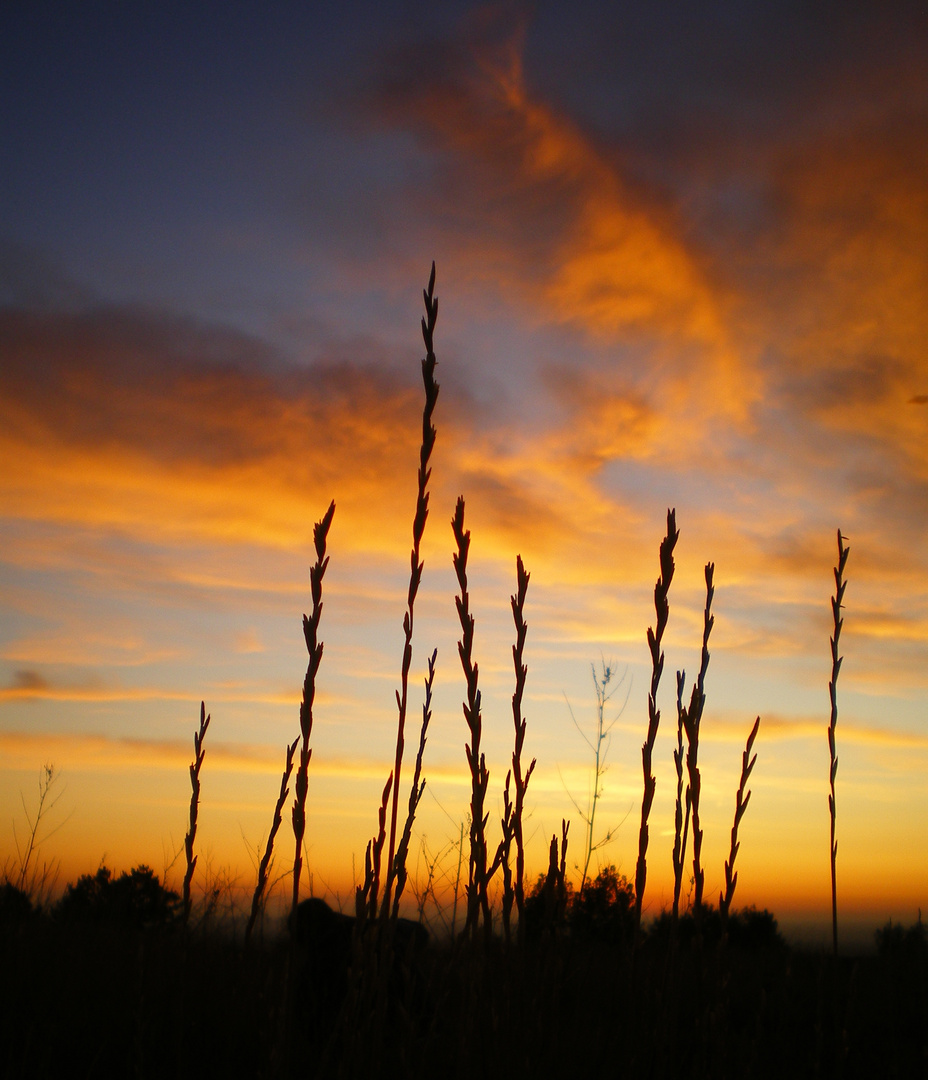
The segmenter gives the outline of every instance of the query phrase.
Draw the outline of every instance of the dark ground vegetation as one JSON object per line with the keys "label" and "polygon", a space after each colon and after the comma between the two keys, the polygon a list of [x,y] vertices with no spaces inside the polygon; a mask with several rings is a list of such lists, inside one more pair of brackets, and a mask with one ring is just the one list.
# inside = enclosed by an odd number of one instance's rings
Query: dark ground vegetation
{"label": "dark ground vegetation", "polygon": [[[392,1076],[631,1075],[637,1077],[922,1077],[928,1075],[928,951],[924,926],[886,926],[878,933],[876,954],[852,958],[789,949],[769,912],[746,909],[731,914],[724,933],[718,911],[706,908],[699,927],[689,913],[674,926],[668,913],[651,922],[635,951],[632,887],[609,867],[587,885],[582,897],[567,896],[558,921],[544,917],[541,880],[530,896],[525,918],[537,920],[523,947],[500,940],[426,944],[421,935],[353,934],[353,921],[333,913],[339,947],[318,948],[310,998],[291,979],[290,939],[253,939],[249,947],[216,925],[184,925],[179,900],[144,866],[114,878],[105,868],[79,879],[53,908],[38,910],[12,884],[0,887],[0,1072],[4,1077],[93,1076],[183,1077]],[[308,958],[296,953],[293,972]],[[325,955],[338,967],[326,973]]]}

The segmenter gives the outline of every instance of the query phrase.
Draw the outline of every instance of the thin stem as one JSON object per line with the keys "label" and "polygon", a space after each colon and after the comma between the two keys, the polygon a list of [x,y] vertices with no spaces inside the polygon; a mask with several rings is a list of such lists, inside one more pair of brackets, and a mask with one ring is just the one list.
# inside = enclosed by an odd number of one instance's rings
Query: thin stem
{"label": "thin stem", "polygon": [[489,778],[484,755],[480,748],[482,728],[480,692],[478,688],[478,666],[473,660],[474,618],[470,611],[466,569],[471,532],[464,529],[465,500],[459,496],[452,524],[457,549],[452,558],[460,589],[460,595],[456,597],[456,606],[462,630],[462,636],[458,648],[466,683],[466,698],[463,709],[471,740],[465,747],[472,780],[470,846],[465,933],[475,933],[479,912],[483,911],[486,936],[490,935],[490,916],[487,889],[488,875],[485,827],[488,819],[484,807]]}
{"label": "thin stem", "polygon": [[669,509],[667,515],[667,532],[659,547],[660,573],[655,586],[654,597],[656,616],[656,631],[648,627],[647,638],[652,660],[652,673],[648,701],[649,723],[646,740],[642,747],[642,765],[644,782],[635,887],[635,920],[637,941],[647,875],[647,851],[649,840],[648,820],[656,788],[656,781],[652,771],[652,756],[660,719],[660,712],[657,707],[657,692],[663,668],[664,656],[660,646],[669,616],[668,594],[674,571],[673,550],[679,536],[675,523],[675,510]]}
{"label": "thin stem", "polygon": [[293,874],[292,913],[294,920],[299,900],[299,890],[302,865],[302,848],[306,822],[305,811],[308,788],[308,768],[312,752],[309,745],[312,729],[316,679],[323,652],[323,643],[317,639],[322,610],[322,582],[329,560],[326,554],[327,535],[334,515],[335,505],[333,501],[322,519],[314,525],[314,543],[317,559],[310,571],[311,590],[313,605],[311,617],[303,616],[304,636],[309,656],[300,709],[301,742],[300,759],[295,786],[295,799],[291,814],[295,843]]}
{"label": "thin stem", "polygon": [[701,864],[701,852],[703,837],[699,814],[701,787],[701,776],[698,764],[699,732],[705,703],[705,679],[709,663],[708,640],[715,620],[711,613],[711,606],[714,593],[713,580],[714,564],[708,563],[705,568],[705,576],[707,592],[704,616],[704,628],[700,671],[692,692],[690,704],[684,711],[682,719],[687,741],[686,759],[692,815],[693,841],[694,895],[694,913],[698,923],[701,916],[704,881],[704,871]]}
{"label": "thin stem", "polygon": [[437,653],[435,648],[428,662],[428,673],[425,683],[425,693],[419,743],[413,780],[410,790],[407,815],[403,833],[397,851],[395,861],[395,893],[393,899],[392,916],[395,920],[398,916],[399,904],[407,879],[406,863],[412,828],[418,807],[425,789],[425,780],[420,778],[428,728],[431,720],[431,703]]}
{"label": "thin stem", "polygon": [[828,799],[830,815],[830,851],[833,925],[833,946],[835,957],[838,952],[838,928],[836,874],[837,844],[836,835],[836,804],[835,783],[838,764],[836,749],[837,700],[836,695],[837,680],[843,658],[838,655],[839,640],[844,621],[840,614],[847,584],[843,576],[850,549],[844,545],[844,538],[839,528],[837,535],[838,551],[838,564],[834,569],[836,588],[835,596],[831,600],[834,629],[833,635],[830,639],[832,658],[832,673],[829,685],[831,709],[828,737],[830,757],[830,791]]}
{"label": "thin stem", "polygon": [[685,671],[677,671],[677,746],[673,752],[673,756],[677,779],[675,810],[675,837],[672,857],[674,874],[674,890],[672,908],[672,923],[676,924],[679,913],[679,901],[685,856],[690,807],[690,794],[688,786],[685,795],[686,817],[684,824],[684,727],[683,720],[685,711],[682,698],[685,681]]}
{"label": "thin stem", "polygon": [[183,898],[184,924],[188,923],[191,906],[191,885],[197,859],[193,852],[197,828],[198,805],[200,790],[199,776],[205,755],[203,743],[211,717],[205,713],[205,702],[201,702],[199,730],[194,735],[195,759],[189,768],[192,790],[189,817],[189,829],[185,839],[185,846],[187,867],[183,885]]}
{"label": "thin stem", "polygon": [[528,668],[524,662],[524,648],[528,626],[524,619],[524,607],[530,575],[525,569],[521,557],[517,555],[517,592],[511,596],[511,605],[516,632],[516,640],[512,650],[516,684],[512,699],[512,705],[515,739],[512,760],[512,769],[515,785],[515,803],[512,813],[512,834],[516,844],[516,869],[514,895],[519,921],[519,940],[524,940],[524,855],[523,814],[525,795],[537,760],[533,758],[524,776],[522,772],[522,753],[526,730],[526,721],[522,714],[522,703]]}
{"label": "thin stem", "polygon": [[410,576],[407,599],[407,608],[403,619],[404,643],[400,690],[396,692],[398,712],[397,738],[393,774],[394,778],[387,863],[388,877],[384,893],[384,906],[388,909],[395,872],[394,859],[396,847],[398,804],[404,746],[404,732],[407,708],[408,679],[411,663],[415,599],[421,579],[423,564],[420,560],[420,547],[428,514],[429,494],[427,488],[431,471],[428,464],[436,438],[436,430],[432,423],[432,416],[440,389],[433,376],[437,362],[433,347],[433,335],[438,313],[438,300],[434,297],[435,265],[433,261],[427,289],[423,293],[426,315],[422,320],[422,332],[427,355],[422,361],[422,376],[425,390],[416,510],[413,526],[413,544],[410,557]]}
{"label": "thin stem", "polygon": [[750,756],[759,729],[760,717],[758,716],[748,737],[742,759],[742,767],[739,787],[736,794],[736,802],[734,819],[731,835],[731,845],[729,858],[725,863],[725,872],[726,890],[724,894],[720,893],[719,910],[724,927],[727,920],[733,898],[738,876],[734,869],[735,860],[740,846],[738,839],[738,828],[747,808],[751,794],[749,790],[745,795],[745,789],[756,760],[757,755]]}
{"label": "thin stem", "polygon": [[257,882],[253,895],[251,911],[245,932],[245,946],[249,943],[260,909],[261,903],[266,886],[274,842],[282,820],[282,813],[289,791],[289,781],[292,773],[294,753],[300,739],[296,739],[287,749],[285,768],[282,776],[279,795],[272,820],[272,825],[262,859],[259,866]]}

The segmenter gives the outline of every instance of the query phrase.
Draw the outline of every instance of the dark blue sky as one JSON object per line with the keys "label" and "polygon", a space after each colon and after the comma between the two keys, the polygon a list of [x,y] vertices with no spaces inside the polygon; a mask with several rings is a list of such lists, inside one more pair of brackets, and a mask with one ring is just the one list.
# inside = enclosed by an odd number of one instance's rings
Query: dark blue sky
{"label": "dark blue sky", "polygon": [[[857,123],[865,113],[925,103],[926,18],[922,4],[574,4],[565,19],[562,5],[370,4],[150,4],[6,4],[0,27],[0,65],[4,106],[0,120],[0,236],[105,297],[168,305],[261,329],[262,309],[294,305],[301,289],[318,287],[321,255],[361,262],[372,244],[392,240],[393,225],[418,195],[426,204],[441,165],[442,132],[408,100],[391,110],[389,89],[404,81],[420,105],[478,49],[487,55],[519,36],[527,85],[567,116],[619,164],[627,181],[690,211],[689,227],[714,231],[720,217],[750,225],[773,210],[759,201],[755,166],[773,147],[794,146]],[[18,255],[5,251],[6,278]]]}

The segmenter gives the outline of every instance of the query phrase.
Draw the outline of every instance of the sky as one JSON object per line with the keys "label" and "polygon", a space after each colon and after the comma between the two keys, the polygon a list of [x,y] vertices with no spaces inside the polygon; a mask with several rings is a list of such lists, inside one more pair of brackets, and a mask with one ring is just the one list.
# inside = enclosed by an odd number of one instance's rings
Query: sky
{"label": "sky", "polygon": [[[439,649],[422,800],[410,860],[421,890],[430,870],[439,889],[454,879],[469,799],[450,520],[463,495],[490,791],[489,843],[495,846],[512,743],[512,613],[517,554],[529,574],[525,757],[538,759],[525,805],[530,874],[544,870],[549,839],[571,818],[568,866],[579,881],[593,772],[594,668],[614,670],[607,755],[592,862],[635,876],[658,549],[672,507],[679,530],[660,695],[646,913],[656,914],[672,894],[676,671],[686,671],[686,699],[699,667],[707,562],[716,572],[700,756],[707,898],[721,889],[745,738],[760,715],[750,806],[741,824],[736,902],[771,908],[784,924],[830,911],[828,689],[838,529],[850,547],[838,687],[838,897],[845,918],[912,921],[928,899],[928,19],[924,3],[573,3],[530,4],[6,4],[0,17],[0,778],[0,855],[13,867],[46,763],[60,775],[41,858],[61,863],[61,877],[145,863],[179,883],[200,701],[212,716],[201,780],[197,883],[251,885],[270,823],[287,745],[298,735],[313,528],[334,498],[310,772],[307,866],[315,893],[346,899],[359,876],[393,754],[422,415],[422,290],[436,261],[437,434],[415,623],[407,745],[415,743],[428,655]],[[287,820],[278,840],[278,872],[293,859]]]}

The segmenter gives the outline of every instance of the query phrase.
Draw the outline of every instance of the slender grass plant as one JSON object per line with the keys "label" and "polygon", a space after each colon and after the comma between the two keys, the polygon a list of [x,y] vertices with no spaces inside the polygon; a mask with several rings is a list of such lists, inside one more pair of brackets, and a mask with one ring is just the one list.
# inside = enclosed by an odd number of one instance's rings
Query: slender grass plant
{"label": "slender grass plant", "polygon": [[677,708],[677,745],[673,752],[677,781],[675,807],[675,837],[672,857],[674,874],[674,888],[671,918],[675,927],[679,914],[679,900],[681,891],[691,809],[691,792],[688,784],[684,787],[684,768],[685,758],[684,735],[684,718],[686,710],[683,704],[683,693],[685,682],[685,671],[681,670],[677,672],[676,686],[677,690],[676,704]]}
{"label": "slender grass plant", "polygon": [[739,825],[746,811],[751,795],[750,791],[745,792],[746,786],[756,761],[757,755],[750,756],[760,725],[760,719],[758,715],[748,737],[742,757],[742,766],[739,787],[736,794],[735,814],[731,834],[731,844],[729,857],[726,861],[724,869],[726,886],[724,894],[720,892],[719,903],[719,910],[723,925],[726,924],[737,882],[738,875],[734,868],[735,861],[740,845],[738,838]]}
{"label": "slender grass plant", "polygon": [[301,739],[300,759],[295,786],[295,798],[291,814],[295,845],[291,912],[294,917],[298,903],[302,865],[302,848],[306,825],[305,811],[308,788],[308,768],[312,752],[309,744],[313,723],[313,709],[317,676],[323,652],[323,643],[317,638],[322,611],[322,582],[329,560],[326,554],[327,535],[334,516],[335,504],[333,500],[322,519],[314,525],[314,544],[317,558],[310,571],[311,591],[313,605],[311,617],[303,616],[303,631],[309,657],[304,683],[300,712]]}
{"label": "slender grass plant", "polygon": [[708,563],[705,568],[705,576],[707,592],[704,614],[704,627],[700,669],[697,681],[694,685],[689,706],[683,710],[682,721],[687,740],[686,762],[688,779],[688,800],[691,806],[693,849],[694,904],[694,913],[698,923],[701,915],[704,886],[704,871],[701,860],[703,833],[700,823],[701,774],[698,764],[699,734],[705,703],[705,682],[709,661],[708,640],[714,624],[711,608],[714,591],[713,582],[714,564]]}
{"label": "slender grass plant", "polygon": [[[517,555],[517,591],[510,598],[517,639],[512,648],[515,677],[515,688],[512,697],[512,707],[514,727],[514,746],[512,758],[512,773],[515,789],[515,803],[506,815],[510,824],[509,833],[503,866],[505,876],[503,910],[504,932],[508,942],[510,935],[510,917],[513,901],[517,907],[519,940],[524,941],[524,851],[523,818],[525,795],[537,761],[534,757],[523,775],[522,756],[526,731],[526,720],[522,714],[522,704],[528,668],[524,662],[524,649],[527,632],[527,625],[524,618],[524,608],[530,575],[525,569],[521,557]],[[514,887],[510,885],[508,842],[514,839],[516,846],[516,871]],[[508,805],[509,779],[507,775],[506,800]]]}
{"label": "slender grass plant", "polygon": [[406,611],[403,622],[404,640],[400,690],[396,694],[398,713],[397,735],[393,779],[387,866],[387,881],[384,898],[385,911],[389,906],[393,883],[400,870],[394,866],[396,845],[399,791],[404,750],[404,733],[407,708],[408,678],[411,664],[415,600],[421,580],[423,564],[420,560],[420,547],[428,515],[429,494],[428,485],[431,473],[429,462],[436,438],[436,430],[432,423],[432,416],[439,393],[439,386],[435,380],[434,373],[437,362],[434,351],[433,336],[438,314],[438,299],[434,296],[435,266],[433,261],[427,289],[423,291],[426,313],[421,323],[426,356],[422,361],[422,373],[425,392],[416,509],[413,526],[413,543],[410,559],[410,575]]}
{"label": "slender grass plant", "polygon": [[832,898],[833,944],[834,956],[838,954],[838,927],[836,873],[837,847],[836,830],[836,801],[835,784],[838,762],[835,737],[838,711],[836,693],[837,681],[843,658],[838,655],[840,633],[843,626],[843,618],[840,614],[847,584],[843,577],[850,549],[844,545],[844,538],[839,528],[837,533],[838,563],[834,570],[836,591],[831,600],[834,630],[830,640],[832,659],[832,671],[829,688],[831,710],[828,737],[830,757],[830,790],[828,801],[830,816],[830,859]]}
{"label": "slender grass plant", "polygon": [[470,846],[465,933],[475,935],[479,914],[483,912],[485,932],[488,941],[491,930],[488,891],[487,845],[485,832],[488,816],[484,811],[489,775],[481,748],[482,721],[481,716],[481,695],[478,686],[478,666],[473,659],[474,617],[470,612],[467,573],[467,562],[471,533],[464,528],[465,501],[459,496],[452,524],[457,550],[452,557],[461,595],[456,597],[456,607],[463,634],[458,647],[466,684],[466,699],[463,706],[465,719],[470,735],[470,742],[464,745],[471,776],[471,805]]}
{"label": "slender grass plant", "polygon": [[299,738],[287,747],[285,766],[281,781],[279,795],[275,808],[270,831],[259,867],[256,885],[252,898],[251,908],[245,932],[245,944],[248,945],[259,914],[267,883],[275,838],[282,822],[283,807],[289,794],[289,782],[293,767],[293,760]]}
{"label": "slender grass plant", "polygon": [[428,672],[425,682],[422,722],[420,728],[420,735],[413,780],[410,791],[406,821],[397,851],[395,862],[395,886],[392,907],[392,919],[398,919],[399,903],[406,884],[408,875],[406,866],[412,829],[418,807],[425,789],[425,779],[421,778],[423,758],[427,739],[427,734],[432,715],[431,711],[432,693],[438,649],[434,649],[428,663]]}
{"label": "slender grass plant", "polygon": [[636,940],[640,930],[641,912],[647,877],[647,852],[649,841],[649,816],[656,788],[656,780],[652,771],[652,757],[660,720],[660,712],[657,706],[657,694],[664,663],[661,641],[669,618],[668,593],[675,569],[673,550],[679,536],[675,523],[675,510],[669,509],[667,515],[667,532],[660,545],[659,553],[660,573],[655,586],[654,595],[656,614],[656,629],[648,628],[647,638],[652,660],[652,673],[648,701],[649,722],[646,740],[642,746],[643,792],[635,886],[635,914]]}
{"label": "slender grass plant", "polygon": [[211,716],[205,713],[205,702],[201,702],[199,730],[194,735],[195,758],[189,769],[192,792],[189,813],[189,827],[185,838],[186,870],[183,885],[183,917],[185,925],[188,923],[191,909],[191,885],[198,857],[194,853],[194,846],[197,830],[198,809],[200,792],[200,773],[205,755],[203,744]]}

